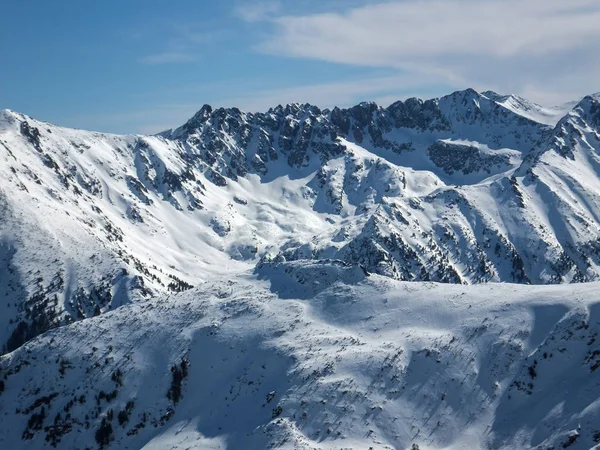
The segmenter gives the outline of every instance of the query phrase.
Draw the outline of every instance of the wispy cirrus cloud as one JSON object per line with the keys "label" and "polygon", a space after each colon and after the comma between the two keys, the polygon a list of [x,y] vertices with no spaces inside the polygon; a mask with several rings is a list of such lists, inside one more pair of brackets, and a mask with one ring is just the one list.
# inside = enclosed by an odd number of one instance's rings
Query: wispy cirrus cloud
{"label": "wispy cirrus cloud", "polygon": [[353,9],[344,13],[278,17],[275,22],[278,27],[276,39],[264,44],[264,48],[273,52],[290,51],[297,56],[306,56],[351,63],[404,66],[404,57],[419,58],[434,56],[479,54],[484,53],[501,57],[520,55],[539,55],[568,50],[586,43],[591,39],[600,37],[600,29],[597,25],[600,18],[600,4],[595,0],[529,0],[525,1],[509,0],[409,0],[373,4]]}
{"label": "wispy cirrus cloud", "polygon": [[163,52],[161,53],[149,55],[139,58],[139,62],[150,65],[156,65],[176,63],[183,63],[192,62],[196,60],[195,56],[189,53],[179,52]]}
{"label": "wispy cirrus cloud", "polygon": [[238,4],[238,5],[234,10],[235,15],[247,22],[258,22],[272,17],[274,14],[279,13],[282,8],[281,2],[276,0],[272,0],[268,1],[256,1]]}
{"label": "wispy cirrus cloud", "polygon": [[201,22],[176,22],[166,21],[153,29],[139,30],[133,35],[135,39],[140,39],[144,36],[151,36],[154,41],[155,52],[138,58],[137,62],[148,65],[158,65],[188,63],[196,61],[201,58],[204,52],[208,49],[216,47],[232,37],[232,30]]}
{"label": "wispy cirrus cloud", "polygon": [[[255,89],[247,89],[230,97],[217,99],[218,104],[224,106],[236,106],[243,110],[251,112],[263,111],[280,104],[284,105],[290,103],[310,103],[323,108],[337,106],[343,107],[350,106],[366,100],[376,100],[385,107],[394,101],[418,95],[423,86],[428,86],[428,91],[435,90],[435,78],[426,76],[417,78],[410,74],[397,74],[397,75],[369,77],[320,83],[316,82],[307,84],[270,89],[261,88]],[[438,90],[441,88],[447,90],[448,86],[437,86]],[[434,92],[439,95],[443,92]]]}
{"label": "wispy cirrus cloud", "polygon": [[550,91],[555,99],[564,96],[598,90],[600,71],[600,54],[595,48],[600,39],[600,3],[596,0],[485,0],[403,0],[373,3],[331,13],[287,15],[283,14],[267,20],[273,26],[272,35],[257,47],[259,51],[271,54],[363,66],[396,68],[419,76],[427,74],[447,83],[498,89],[515,93],[544,91]]}

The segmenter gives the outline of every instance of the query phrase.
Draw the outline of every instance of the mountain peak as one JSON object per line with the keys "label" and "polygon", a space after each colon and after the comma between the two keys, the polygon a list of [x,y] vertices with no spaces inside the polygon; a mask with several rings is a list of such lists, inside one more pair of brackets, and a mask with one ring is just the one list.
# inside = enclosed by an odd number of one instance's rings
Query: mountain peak
{"label": "mountain peak", "polygon": [[441,97],[441,99],[454,99],[458,100],[465,101],[476,99],[479,99],[483,96],[479,92],[472,88],[467,88],[463,90],[458,90],[451,93],[445,96]]}
{"label": "mountain peak", "polygon": [[582,119],[589,125],[593,128],[600,131],[600,95],[596,94],[592,94],[584,97],[573,109],[573,113],[577,114]]}
{"label": "mountain peak", "polygon": [[185,124],[178,128],[174,130],[169,130],[159,133],[159,135],[164,137],[173,136],[173,137],[178,136],[179,137],[188,134],[192,133],[196,130],[200,129],[209,119],[213,112],[213,108],[208,104],[204,104]]}
{"label": "mountain peak", "polygon": [[600,93],[595,93],[597,94],[590,94],[583,97],[575,107],[575,108],[589,105],[600,102]]}
{"label": "mountain peak", "polygon": [[502,99],[507,97],[507,95],[501,94],[498,93],[492,90],[489,90],[481,92],[482,95],[492,100],[497,100]]}
{"label": "mountain peak", "polygon": [[9,109],[5,109],[0,111],[0,131],[3,129],[8,129],[14,126],[15,122],[24,120],[29,118],[28,117],[16,112]]}
{"label": "mountain peak", "polygon": [[4,110],[0,110],[0,118],[7,120],[9,120],[16,117],[23,116],[23,115],[14,111],[10,109],[2,109]]}
{"label": "mountain peak", "polygon": [[207,120],[210,115],[213,111],[213,110],[212,106],[208,104],[204,104],[197,112],[192,118],[191,120],[200,121]]}

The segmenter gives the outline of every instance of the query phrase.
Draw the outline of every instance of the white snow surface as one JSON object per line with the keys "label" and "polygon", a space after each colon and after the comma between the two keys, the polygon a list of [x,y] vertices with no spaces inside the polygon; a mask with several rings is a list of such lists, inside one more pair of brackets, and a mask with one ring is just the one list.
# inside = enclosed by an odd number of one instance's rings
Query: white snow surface
{"label": "white snow surface", "polygon": [[[346,110],[322,111],[311,105],[289,105],[258,114],[204,107],[182,127],[153,136],[121,136],[58,127],[12,111],[0,111],[0,355],[0,448],[330,448],[529,448],[590,448],[600,443],[597,298],[600,264],[600,95],[549,111],[518,97],[468,90],[431,100],[408,99],[384,109],[367,102]],[[172,386],[181,386],[181,400],[175,401]],[[183,360],[188,373],[177,383]]]}
{"label": "white snow surface", "polygon": [[551,107],[545,107],[529,101],[520,96],[516,96],[511,94],[507,95],[501,95],[491,91],[481,93],[485,96],[493,100],[499,104],[512,111],[527,118],[540,123],[553,126],[565,115],[577,105],[578,101],[573,101]]}
{"label": "white snow surface", "polygon": [[[598,283],[538,287],[509,284],[468,286],[402,282],[376,275],[366,276],[360,268],[331,261],[318,263],[285,263],[264,265],[257,273],[216,280],[182,293],[138,303],[46,333],[3,358],[1,371],[6,374],[0,409],[0,440],[5,448],[43,448],[55,441],[58,448],[98,448],[95,438],[103,417],[113,415],[110,448],[131,449],[251,449],[274,448],[336,449],[340,448],[409,449],[415,443],[422,449],[489,449],[561,448],[575,430],[579,436],[568,448],[589,449],[600,440],[599,375],[600,287]],[[173,383],[172,367],[178,367],[184,359],[187,363],[187,374],[182,383],[182,397],[176,405],[166,396]],[[45,411],[44,427],[39,430],[27,425],[31,415]],[[121,425],[116,417],[134,401]],[[24,429],[31,434],[22,442]]]}

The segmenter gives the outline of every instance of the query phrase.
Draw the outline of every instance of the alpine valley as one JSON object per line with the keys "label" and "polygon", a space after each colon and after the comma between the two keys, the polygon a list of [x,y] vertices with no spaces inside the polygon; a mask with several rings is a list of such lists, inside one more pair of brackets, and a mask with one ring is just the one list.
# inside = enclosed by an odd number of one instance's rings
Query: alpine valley
{"label": "alpine valley", "polygon": [[551,109],[515,96],[466,89],[438,99],[397,101],[385,109],[369,101],[347,109],[322,110],[313,105],[292,104],[256,114],[204,105],[184,126],[151,136],[106,134],[58,127],[6,109],[0,116],[0,448],[133,449],[562,449],[600,449],[600,197],[600,93]]}

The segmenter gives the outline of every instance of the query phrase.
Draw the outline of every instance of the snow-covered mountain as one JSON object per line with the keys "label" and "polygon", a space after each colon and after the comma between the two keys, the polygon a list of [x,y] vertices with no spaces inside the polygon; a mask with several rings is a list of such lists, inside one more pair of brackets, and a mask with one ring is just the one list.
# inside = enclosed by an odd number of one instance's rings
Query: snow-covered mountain
{"label": "snow-covered mountain", "polygon": [[553,448],[588,449],[600,444],[600,412],[598,396],[600,385],[600,285],[596,283],[554,286],[531,286],[500,284],[469,286],[401,282],[377,275],[366,276],[359,267],[333,262],[295,262],[262,265],[258,278],[248,275],[211,281],[184,293],[127,305],[109,313],[48,332],[0,360],[4,391],[0,396],[0,442],[3,448],[224,449],[412,449],[498,449]]}
{"label": "snow-covered mountain", "polygon": [[[596,285],[527,288],[503,284],[466,288],[403,281],[467,284],[502,282],[537,285],[600,281],[600,96],[594,94],[564,108],[547,109],[518,97],[468,90],[431,100],[408,99],[385,108],[366,102],[347,109],[320,110],[317,106],[293,104],[254,114],[205,106],[183,126],[152,136],[120,136],[57,127],[8,110],[0,112],[0,301],[0,342],[6,390],[0,397],[0,443],[51,445],[56,432],[69,449],[82,439],[93,448],[95,431],[112,423],[115,448],[137,448],[155,439],[149,448],[162,448],[160,438],[196,442],[197,448],[261,448],[275,444],[346,447],[430,447],[555,445],[572,438],[574,448],[589,448],[596,435],[578,430],[574,416],[598,420],[595,409],[578,401],[557,411],[544,403],[524,431],[509,419],[516,405],[538,405],[539,394],[522,369],[545,339],[563,341],[581,315],[590,334],[599,330],[592,312]],[[442,407],[436,424],[418,420],[439,403],[387,396],[368,364],[343,372],[365,383],[349,419],[363,422],[333,426],[325,437],[317,424],[338,415],[345,377],[327,373],[312,380],[302,369],[320,363],[317,348],[334,361],[352,351],[339,334],[359,338],[370,329],[374,346],[358,351],[359,359],[377,355],[394,339],[402,322],[418,342],[402,350],[409,359],[441,346],[449,326],[460,343],[453,355],[446,381],[464,380],[453,392],[470,392],[474,403],[455,417]],[[263,387],[248,388],[231,410],[236,418],[227,420],[222,380],[255,370],[247,358],[274,363],[263,375],[278,393],[292,389],[281,414],[252,412],[259,397],[266,403]],[[206,383],[215,383],[210,395],[195,384],[180,405],[159,390],[189,369],[184,357]],[[567,358],[586,389],[598,380],[583,360],[597,357],[593,342]],[[393,314],[372,306],[378,325],[351,321],[367,313],[362,298],[383,298],[385,291],[399,305]],[[129,434],[116,430],[118,412],[134,413],[153,425]],[[473,343],[465,328],[470,321],[495,319],[490,311],[503,318]],[[337,399],[335,405],[305,408],[300,398],[323,394],[322,381]],[[449,292],[464,292],[469,313],[459,319],[451,304],[440,307]],[[398,382],[407,389],[440,393],[399,369]],[[285,343],[275,334],[296,327],[311,338]],[[480,395],[468,377],[483,370],[495,388],[483,387]],[[384,398],[401,414],[416,413],[409,426],[386,410]],[[500,369],[485,359],[496,351],[512,361]],[[113,397],[110,383],[127,391],[136,406],[128,407],[122,393]],[[320,415],[309,426],[299,420],[306,408]],[[54,375],[47,362],[50,357],[69,367]],[[544,305],[540,326],[527,301]],[[198,399],[218,409],[211,417],[199,411]],[[93,377],[83,376],[92,358],[100,367]],[[368,415],[382,417],[381,425],[365,428]],[[205,357],[221,369],[212,376],[204,366]],[[423,316],[415,315],[419,307],[404,290],[424,302]],[[76,392],[97,406],[75,401],[64,410]],[[253,352],[239,356],[239,342],[246,342]],[[222,337],[221,319],[235,327]],[[188,423],[177,434],[172,417]],[[149,394],[141,383],[147,383],[160,391]],[[117,368],[125,379],[110,381]],[[500,415],[510,424],[499,426],[495,421]],[[300,326],[317,320],[317,329]],[[544,419],[552,430],[539,431]],[[428,292],[439,301],[428,304]],[[489,295],[499,301],[482,304]],[[526,339],[535,334],[536,347]],[[467,303],[481,305],[471,311]]]}

